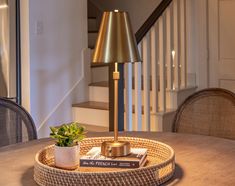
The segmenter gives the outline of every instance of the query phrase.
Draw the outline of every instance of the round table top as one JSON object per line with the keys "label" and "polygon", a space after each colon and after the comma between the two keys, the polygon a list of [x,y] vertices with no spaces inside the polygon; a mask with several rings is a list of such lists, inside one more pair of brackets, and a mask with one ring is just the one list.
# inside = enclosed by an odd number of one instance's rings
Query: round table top
{"label": "round table top", "polygon": [[[122,136],[129,136],[145,138],[156,140],[168,144],[174,149],[176,158],[176,170],[173,178],[165,184],[167,185],[183,185],[198,186],[203,185],[224,186],[235,185],[235,141],[219,138],[207,136],[173,133],[149,132],[124,132],[119,134]],[[28,142],[9,146],[0,148],[0,185],[9,185],[16,186],[20,185],[27,186],[32,186],[37,185],[33,179],[33,167],[35,154],[41,149],[46,146],[55,143],[50,139],[41,139]],[[112,133],[105,132],[107,133],[89,133],[88,137],[108,136],[112,136]]]}

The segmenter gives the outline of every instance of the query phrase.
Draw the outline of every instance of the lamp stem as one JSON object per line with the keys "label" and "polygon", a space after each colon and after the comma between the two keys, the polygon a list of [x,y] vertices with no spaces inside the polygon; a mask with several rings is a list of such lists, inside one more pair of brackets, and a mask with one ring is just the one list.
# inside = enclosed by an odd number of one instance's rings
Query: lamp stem
{"label": "lamp stem", "polygon": [[130,142],[126,141],[118,141],[118,113],[118,85],[120,77],[120,73],[118,70],[118,63],[115,63],[115,70],[113,71],[114,89],[114,141],[104,141],[101,145],[101,153],[103,156],[112,157],[116,157],[127,156],[129,153],[130,155]]}
{"label": "lamp stem", "polygon": [[114,141],[117,142],[118,140],[118,81],[120,78],[120,74],[118,70],[118,63],[115,63],[115,71],[113,72],[114,88]]}

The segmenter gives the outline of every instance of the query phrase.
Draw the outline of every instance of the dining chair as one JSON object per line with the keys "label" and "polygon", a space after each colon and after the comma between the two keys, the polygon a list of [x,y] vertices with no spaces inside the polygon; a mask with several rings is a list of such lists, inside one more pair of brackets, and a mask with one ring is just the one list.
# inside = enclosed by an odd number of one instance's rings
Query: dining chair
{"label": "dining chair", "polygon": [[0,97],[0,147],[4,146],[21,142],[28,141],[35,139],[37,139],[37,135],[35,127],[35,125],[32,118],[28,112],[22,107],[16,103],[8,99]]}
{"label": "dining chair", "polygon": [[197,92],[192,95],[186,99],[178,109],[177,109],[173,124],[173,132],[185,133],[205,135],[231,139],[235,140],[235,94],[227,90],[219,88],[208,88],[210,89],[205,89]]}

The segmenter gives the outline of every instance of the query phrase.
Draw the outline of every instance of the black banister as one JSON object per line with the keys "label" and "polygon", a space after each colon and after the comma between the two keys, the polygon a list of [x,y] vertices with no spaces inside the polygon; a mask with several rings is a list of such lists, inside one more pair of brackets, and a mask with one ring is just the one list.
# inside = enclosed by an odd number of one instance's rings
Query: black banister
{"label": "black banister", "polygon": [[22,88],[21,85],[21,41],[20,24],[20,0],[15,0],[16,6],[16,11],[15,9],[16,15],[16,101],[20,106],[21,104],[22,100],[21,93]]}
{"label": "black banister", "polygon": [[139,43],[151,28],[163,13],[169,5],[173,0],[162,0],[162,1],[158,6],[148,18],[144,23],[138,30],[135,35],[137,43]]}

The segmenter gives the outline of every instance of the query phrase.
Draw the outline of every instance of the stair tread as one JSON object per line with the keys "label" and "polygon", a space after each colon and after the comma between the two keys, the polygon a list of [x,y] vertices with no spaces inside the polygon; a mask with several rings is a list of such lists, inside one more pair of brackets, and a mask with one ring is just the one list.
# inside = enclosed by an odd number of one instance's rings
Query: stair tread
{"label": "stair tread", "polygon": [[98,82],[90,83],[89,86],[93,86],[104,87],[108,87],[109,85],[108,81],[100,81],[102,82]]}
{"label": "stair tread", "polygon": [[86,124],[80,124],[85,127],[86,131],[93,132],[106,132],[110,130],[108,129],[110,128],[101,126]]}
{"label": "stair tread", "polygon": [[[100,82],[94,82],[89,84],[89,86],[103,87],[107,87],[109,86],[109,82],[107,81],[102,81]],[[170,90],[170,91],[174,92],[190,89],[195,89],[198,87],[196,86],[188,86],[183,88]],[[132,89],[135,89],[134,84],[134,78],[132,84]],[[150,91],[152,90],[151,85],[151,80],[150,83]],[[143,84],[141,88],[143,91]],[[168,89],[167,91],[169,91]]]}
{"label": "stair tread", "polygon": [[[74,107],[85,108],[94,109],[105,110],[109,110],[109,103],[105,102],[99,102],[91,101],[87,101],[89,102],[85,102],[71,105]],[[173,109],[166,109],[166,111],[164,112],[160,110],[156,113],[161,113],[159,114],[164,113],[176,111]],[[135,113],[135,107],[133,104],[132,109],[132,113]],[[141,113],[144,114],[144,108],[142,105],[141,109]],[[150,107],[150,111],[152,111],[152,107]]]}
{"label": "stair tread", "polygon": [[88,46],[88,48],[93,49],[96,47],[94,46]]}
{"label": "stair tread", "polygon": [[[104,81],[100,82],[94,82],[89,84],[89,86],[104,87],[108,87],[109,85],[108,81]],[[132,85],[132,89],[135,89],[134,79],[133,78]],[[150,92],[152,90],[151,79],[150,81]],[[142,91],[144,88],[142,83],[141,88]]]}
{"label": "stair tread", "polygon": [[[107,81],[102,81],[100,82],[94,82],[89,84],[89,86],[104,87],[108,87],[109,86],[109,82]],[[169,90],[174,92],[179,91],[190,89],[195,89],[198,87],[196,86],[189,86],[179,89],[178,89]],[[133,87],[132,87],[134,90],[134,83],[133,81],[132,84]],[[143,89],[143,84],[142,86],[142,91]],[[150,89],[151,90],[152,90],[151,86]]]}
{"label": "stair tread", "polygon": [[94,16],[88,16],[88,19],[96,19],[96,17]]}
{"label": "stair tread", "polygon": [[[79,124],[80,125],[86,128],[84,129],[89,132],[106,132],[110,130],[108,129],[110,128],[101,126],[86,124],[78,122]],[[54,126],[56,127],[60,127],[62,125],[58,126]]]}
{"label": "stair tread", "polygon": [[105,102],[99,102],[91,101],[87,101],[89,102],[85,102],[71,105],[74,107],[87,108],[93,109],[108,110],[109,108],[109,104]]}
{"label": "stair tread", "polygon": [[98,33],[100,31],[96,30],[88,30],[88,33]]}
{"label": "stair tread", "polygon": [[[91,68],[103,67],[107,67],[110,65],[107,63],[91,63]],[[96,47],[90,48],[93,46],[89,46],[89,48],[93,49]]]}

